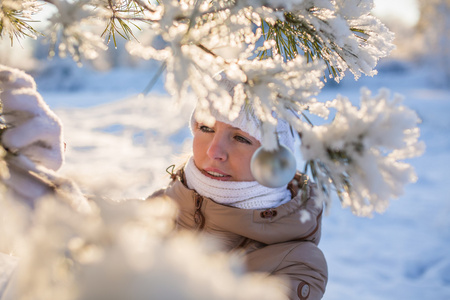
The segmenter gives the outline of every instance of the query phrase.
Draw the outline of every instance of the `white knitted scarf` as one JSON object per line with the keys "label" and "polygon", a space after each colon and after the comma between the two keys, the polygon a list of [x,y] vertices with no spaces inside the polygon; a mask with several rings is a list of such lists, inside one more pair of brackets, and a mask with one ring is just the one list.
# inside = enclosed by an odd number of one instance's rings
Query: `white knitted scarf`
{"label": "white knitted scarf", "polygon": [[279,188],[270,188],[263,186],[256,181],[222,181],[213,179],[206,176],[196,167],[192,157],[190,157],[184,169],[188,187],[195,190],[201,195],[211,199],[218,203],[242,209],[261,209],[272,208],[288,202],[291,198],[291,194],[287,187],[287,185]]}

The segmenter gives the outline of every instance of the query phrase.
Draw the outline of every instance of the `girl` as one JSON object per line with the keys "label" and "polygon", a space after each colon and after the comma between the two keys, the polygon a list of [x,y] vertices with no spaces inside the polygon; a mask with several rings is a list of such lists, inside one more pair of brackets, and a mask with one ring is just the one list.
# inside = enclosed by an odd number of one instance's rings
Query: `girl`
{"label": "girl", "polygon": [[[197,230],[214,238],[223,250],[237,252],[244,256],[247,270],[251,272],[263,272],[285,279],[290,299],[321,299],[324,293],[327,281],[327,265],[323,254],[317,246],[320,240],[322,207],[315,204],[313,189],[302,174],[298,173],[288,185],[278,188],[268,188],[255,181],[250,168],[251,157],[261,144],[261,124],[248,109],[243,108],[236,120],[230,121],[222,116],[216,111],[211,112],[217,121],[213,124],[207,124],[198,119],[194,109],[191,119],[191,130],[193,134],[193,153],[185,165],[172,175],[172,181],[167,188],[158,191],[148,198],[164,195],[174,200],[179,208],[177,223],[179,229]],[[277,132],[280,143],[293,150],[294,138],[287,123],[282,120],[278,120]]]}

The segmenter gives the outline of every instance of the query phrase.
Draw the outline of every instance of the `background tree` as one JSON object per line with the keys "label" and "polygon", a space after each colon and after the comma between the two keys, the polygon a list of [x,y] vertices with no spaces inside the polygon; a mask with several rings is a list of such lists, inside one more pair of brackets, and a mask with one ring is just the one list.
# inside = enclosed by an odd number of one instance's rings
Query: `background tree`
{"label": "background tree", "polygon": [[435,68],[435,72],[431,74],[435,83],[446,86],[450,83],[450,21],[448,17],[450,13],[450,1],[446,0],[437,0],[427,1],[419,0],[420,18],[417,27],[418,34],[421,36],[421,54],[423,62],[427,64],[432,64]]}

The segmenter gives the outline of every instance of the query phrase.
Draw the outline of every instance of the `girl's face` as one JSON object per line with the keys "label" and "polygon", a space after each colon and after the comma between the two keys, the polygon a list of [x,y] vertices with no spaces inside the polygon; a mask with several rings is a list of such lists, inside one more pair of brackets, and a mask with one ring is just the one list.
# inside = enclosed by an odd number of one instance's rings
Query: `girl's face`
{"label": "girl's face", "polygon": [[251,173],[250,166],[250,162],[253,154],[260,146],[260,142],[248,134],[235,127],[222,122],[216,121],[213,127],[209,127],[201,123],[196,122],[193,130],[194,134],[193,145],[193,155],[195,164],[200,171],[206,176],[213,179],[225,181],[253,181],[255,180]]}

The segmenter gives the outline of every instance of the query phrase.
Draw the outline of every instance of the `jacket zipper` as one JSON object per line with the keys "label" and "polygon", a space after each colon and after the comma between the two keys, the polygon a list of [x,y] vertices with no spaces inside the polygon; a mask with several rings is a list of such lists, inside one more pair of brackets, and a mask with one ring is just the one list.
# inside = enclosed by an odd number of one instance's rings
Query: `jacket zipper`
{"label": "jacket zipper", "polygon": [[204,228],[205,224],[205,218],[201,211],[201,207],[203,202],[203,197],[200,195],[195,191],[194,192],[193,196],[195,208],[194,216],[194,220],[196,224],[196,230],[201,230]]}

